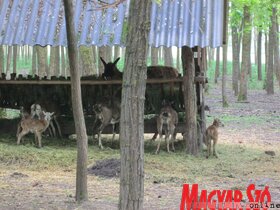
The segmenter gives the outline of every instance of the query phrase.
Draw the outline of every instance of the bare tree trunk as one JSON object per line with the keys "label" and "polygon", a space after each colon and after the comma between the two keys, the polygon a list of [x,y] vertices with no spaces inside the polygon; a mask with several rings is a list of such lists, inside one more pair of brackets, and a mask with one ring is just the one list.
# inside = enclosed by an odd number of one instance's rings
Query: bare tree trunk
{"label": "bare tree trunk", "polygon": [[215,73],[215,77],[214,82],[216,83],[218,82],[218,78],[220,74],[220,47],[219,47],[217,48],[216,49],[216,62]]}
{"label": "bare tree trunk", "polygon": [[7,60],[6,63],[6,74],[8,75],[10,72],[11,56],[12,56],[12,46],[8,46]]}
{"label": "bare tree trunk", "polygon": [[268,63],[266,75],[266,88],[267,94],[274,94],[274,83],[273,79],[274,67],[274,50],[275,40],[276,38],[274,33],[274,29],[273,29],[275,24],[274,13],[273,11],[271,18],[272,25],[270,26],[269,33],[268,51]]}
{"label": "bare tree trunk", "polygon": [[82,63],[82,76],[93,75],[96,70],[94,68],[94,60],[93,56],[92,47],[80,46],[80,56]]}
{"label": "bare tree trunk", "polygon": [[260,30],[258,34],[257,49],[257,58],[258,74],[258,80],[261,81],[262,79],[262,31]]}
{"label": "bare tree trunk", "polygon": [[173,66],[173,62],[172,49],[171,47],[163,47],[164,59],[164,65],[167,66]]}
{"label": "bare tree trunk", "polygon": [[59,46],[54,46],[56,47],[51,47],[50,56],[50,58],[49,73],[48,78],[50,78],[51,76],[55,76],[58,77],[59,75]]}
{"label": "bare tree trunk", "polygon": [[196,102],[195,87],[194,80],[195,74],[194,55],[191,48],[187,47],[188,46],[183,46],[182,49],[182,60],[183,72],[184,76],[183,77],[183,88],[184,96],[185,110],[186,116],[185,114],[186,124],[186,130],[183,136],[186,143],[186,151],[188,154],[197,155],[199,150],[197,138],[197,111]]}
{"label": "bare tree trunk", "polygon": [[222,80],[222,95],[223,107],[228,107],[228,103],[226,93],[226,84],[227,66],[227,60],[228,38],[228,15],[229,5],[229,1],[225,1],[226,5],[226,8],[224,12],[225,21],[224,25],[225,23],[225,36],[224,38],[226,42],[227,43],[223,45],[223,63]]}
{"label": "bare tree trunk", "polygon": [[239,95],[238,94],[238,85],[240,70],[240,44],[239,37],[237,29],[237,27],[233,26],[232,29],[232,60],[233,58],[232,65],[233,63],[232,70],[232,86],[234,93],[235,96]]}
{"label": "bare tree trunk", "polygon": [[4,73],[4,52],[3,47],[4,46],[0,45],[0,79],[2,77],[2,73]]}
{"label": "bare tree trunk", "polygon": [[273,17],[274,21],[273,22],[274,40],[275,44],[274,45],[274,71],[280,87],[280,64],[279,47],[279,25],[277,21],[277,9],[275,6],[273,9]]}
{"label": "bare tree trunk", "polygon": [[16,75],[17,71],[17,57],[18,49],[17,51],[18,47],[17,46],[13,46],[13,73],[15,73]]}
{"label": "bare tree trunk", "polygon": [[38,68],[38,74],[40,78],[46,76],[50,75],[49,74],[49,69],[47,67],[47,47],[36,46],[37,55],[38,59],[38,66],[41,68]]}
{"label": "bare tree trunk", "polygon": [[139,210],[143,209],[144,189],[144,113],[145,95],[147,71],[147,65],[146,63],[148,51],[148,38],[150,15],[150,0],[131,0],[130,4],[128,22],[128,29],[126,45],[126,53],[124,69],[123,81],[120,129],[121,155],[120,193],[119,206],[119,210]]}
{"label": "bare tree trunk", "polygon": [[60,47],[61,61],[61,75],[65,77],[66,77],[66,62],[64,48],[63,46]]}
{"label": "bare tree trunk", "polygon": [[244,6],[244,24],[242,46],[242,58],[241,71],[240,84],[240,88],[238,97],[238,101],[246,101],[247,99],[247,82],[248,68],[249,70],[251,64],[250,60],[251,50],[251,21],[250,14],[248,6]]}
{"label": "bare tree trunk", "polygon": [[158,65],[159,59],[159,48],[151,47],[151,65]]}
{"label": "bare tree trunk", "polygon": [[81,92],[80,75],[78,57],[78,53],[79,51],[77,46],[76,35],[74,25],[74,20],[73,1],[69,0],[64,0],[65,15],[66,21],[66,26],[68,45],[68,52],[70,68],[71,82],[71,90],[73,113],[76,133],[77,135],[77,162],[76,185],[76,201],[81,202],[88,200],[87,181],[87,157],[88,141],[84,117],[83,113]]}
{"label": "bare tree trunk", "polygon": [[32,59],[32,73],[33,75],[38,74],[37,69],[37,47],[35,46],[33,46]]}

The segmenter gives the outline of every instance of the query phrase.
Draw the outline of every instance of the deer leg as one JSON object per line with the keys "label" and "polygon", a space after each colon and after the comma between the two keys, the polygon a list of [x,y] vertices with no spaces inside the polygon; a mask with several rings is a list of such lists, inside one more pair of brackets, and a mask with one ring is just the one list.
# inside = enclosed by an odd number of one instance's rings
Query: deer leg
{"label": "deer leg", "polygon": [[169,125],[167,129],[165,129],[165,140],[167,148],[167,149],[168,154],[170,152],[169,145],[169,138],[170,134],[169,136],[169,130],[170,132]]}
{"label": "deer leg", "polygon": [[55,115],[53,119],[56,125],[58,132],[59,137],[62,138],[62,134],[60,126],[57,120],[56,116]]}
{"label": "deer leg", "polygon": [[158,146],[157,144],[157,149],[155,153],[158,154],[159,152],[161,142],[162,138],[162,125],[161,123],[158,127],[159,139]]}
{"label": "deer leg", "polygon": [[22,138],[24,136],[28,133],[29,133],[29,131],[25,131],[23,130],[18,134],[17,139],[17,145],[19,145]]}
{"label": "deer leg", "polygon": [[174,142],[176,138],[175,126],[174,128],[173,126],[173,129],[171,133],[171,137],[172,147],[173,152],[175,152]]}
{"label": "deer leg", "polygon": [[53,121],[50,121],[49,127],[50,126],[49,128],[52,134],[51,133],[52,137],[56,137],[56,129],[55,129]]}
{"label": "deer leg", "polygon": [[216,152],[216,148],[217,138],[215,138],[213,144],[213,156],[217,158],[218,158],[218,156]]}
{"label": "deer leg", "polygon": [[36,132],[35,135],[37,136],[38,142],[38,147],[41,148],[42,146],[42,145],[41,141],[42,137],[40,132]]}
{"label": "deer leg", "polygon": [[101,129],[98,133],[98,138],[99,146],[102,150],[103,148],[101,136],[102,131]]}
{"label": "deer leg", "polygon": [[210,156],[211,148],[211,138],[207,137],[207,154],[206,158],[208,158]]}
{"label": "deer leg", "polygon": [[17,138],[18,136],[21,131],[21,127],[20,122],[17,127],[17,131],[16,136]]}

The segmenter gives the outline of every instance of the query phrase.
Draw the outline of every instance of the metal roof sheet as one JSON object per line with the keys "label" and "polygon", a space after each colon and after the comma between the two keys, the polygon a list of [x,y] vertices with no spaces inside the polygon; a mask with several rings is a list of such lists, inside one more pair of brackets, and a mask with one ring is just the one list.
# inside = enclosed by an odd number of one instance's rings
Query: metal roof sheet
{"label": "metal roof sheet", "polygon": [[[191,47],[197,46],[204,47],[206,46],[217,47],[222,45],[223,37],[223,20],[224,0],[162,0],[161,4],[152,3],[151,12],[151,27],[149,40],[149,44],[156,47],[161,46],[176,46],[180,47],[184,45]],[[60,45],[67,46],[66,38],[65,21],[62,0],[3,0],[0,10],[0,44],[13,45],[51,45],[55,46]],[[75,11],[75,24],[79,45],[95,45],[99,46],[108,45],[125,45],[125,36],[123,33],[128,10],[129,0],[125,1],[116,7],[105,9],[98,9],[97,1],[87,0],[76,0]],[[114,3],[116,0],[105,0],[101,2]]]}

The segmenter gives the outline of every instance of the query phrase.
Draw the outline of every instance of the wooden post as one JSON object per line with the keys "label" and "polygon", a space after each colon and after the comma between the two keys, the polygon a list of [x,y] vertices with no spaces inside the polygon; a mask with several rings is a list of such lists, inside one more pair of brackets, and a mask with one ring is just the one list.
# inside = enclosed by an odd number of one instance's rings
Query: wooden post
{"label": "wooden post", "polygon": [[186,152],[189,154],[196,155],[198,154],[197,131],[197,122],[196,109],[197,111],[196,103],[195,86],[194,82],[195,72],[194,55],[192,49],[186,46],[182,46],[182,54],[183,78],[183,84],[184,100],[186,116],[186,131],[183,136],[184,136],[184,140],[186,141]]}

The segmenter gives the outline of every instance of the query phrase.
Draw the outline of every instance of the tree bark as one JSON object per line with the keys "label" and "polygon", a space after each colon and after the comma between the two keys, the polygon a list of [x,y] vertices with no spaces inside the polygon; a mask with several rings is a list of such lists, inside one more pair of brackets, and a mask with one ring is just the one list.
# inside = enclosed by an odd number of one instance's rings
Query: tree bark
{"label": "tree bark", "polygon": [[216,49],[216,60],[215,73],[215,77],[214,82],[216,83],[218,82],[218,78],[220,74],[220,47],[219,47],[217,48]]}
{"label": "tree bark", "polygon": [[164,57],[164,65],[167,66],[173,66],[173,62],[172,49],[171,47],[163,47]]}
{"label": "tree bark", "polygon": [[186,143],[186,151],[188,154],[197,155],[199,150],[197,138],[197,111],[196,102],[195,87],[194,80],[195,74],[194,55],[191,48],[187,47],[188,46],[183,46],[182,49],[182,55],[183,77],[183,89],[184,95],[185,111],[186,131],[183,136]]}
{"label": "tree bark", "polygon": [[277,9],[275,6],[273,9],[273,22],[274,40],[275,44],[274,45],[274,71],[279,84],[280,87],[280,64],[279,47],[279,25],[277,21]]}
{"label": "tree bark", "polygon": [[13,46],[13,73],[17,73],[17,60],[18,46]]}
{"label": "tree bark", "polygon": [[268,63],[266,75],[266,90],[267,94],[274,94],[274,83],[273,79],[274,67],[274,50],[275,40],[276,38],[274,32],[274,26],[275,22],[274,18],[274,14],[272,14],[271,19],[272,25],[270,26],[269,33],[268,51]]}
{"label": "tree bark", "polygon": [[159,55],[159,48],[151,47],[151,65],[153,66],[154,65],[158,65]]}
{"label": "tree bark", "polygon": [[3,47],[4,46],[0,45],[0,79],[2,77],[2,73],[4,73],[4,52]]}
{"label": "tree bark", "polygon": [[233,68],[232,73],[232,86],[234,93],[235,96],[239,95],[238,94],[238,85],[240,70],[240,44],[238,32],[237,27],[233,26],[232,29],[232,60],[233,58],[232,65],[233,65],[232,68]]}
{"label": "tree bark", "polygon": [[249,69],[251,64],[250,60],[251,50],[251,19],[249,10],[248,6],[244,6],[244,26],[243,31],[242,50],[242,56],[240,84],[238,99],[238,101],[246,101],[247,99],[247,85],[248,79],[247,79],[249,71],[247,70]]}
{"label": "tree bark", "polygon": [[78,57],[78,50],[75,29],[74,25],[74,21],[73,0],[64,0],[65,17],[66,21],[66,26],[68,45],[68,52],[70,69],[71,81],[71,91],[73,111],[74,120],[77,137],[77,162],[76,185],[76,201],[81,202],[88,200],[87,181],[87,158],[88,140],[86,130],[85,122],[83,113],[81,92],[80,75]]}
{"label": "tree bark", "polygon": [[225,1],[226,5],[226,8],[224,12],[225,23],[225,35],[224,39],[226,42],[223,46],[223,63],[222,80],[222,99],[223,107],[228,107],[228,103],[226,93],[226,85],[227,67],[227,54],[228,44],[227,46],[228,40],[228,19],[229,1],[227,0]]}
{"label": "tree bark", "polygon": [[143,209],[144,189],[144,113],[145,95],[147,72],[147,65],[146,63],[148,51],[148,36],[150,24],[150,0],[131,0],[130,2],[128,22],[128,29],[126,45],[126,52],[124,70],[122,90],[121,117],[120,122],[120,135],[121,157],[120,191],[119,204],[119,210],[139,210]]}
{"label": "tree bark", "polygon": [[261,29],[258,33],[257,46],[257,59],[258,75],[258,80],[261,81],[262,79],[262,32]]}

